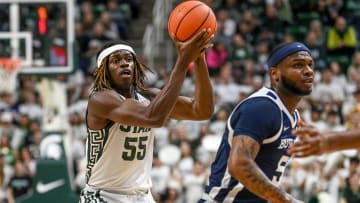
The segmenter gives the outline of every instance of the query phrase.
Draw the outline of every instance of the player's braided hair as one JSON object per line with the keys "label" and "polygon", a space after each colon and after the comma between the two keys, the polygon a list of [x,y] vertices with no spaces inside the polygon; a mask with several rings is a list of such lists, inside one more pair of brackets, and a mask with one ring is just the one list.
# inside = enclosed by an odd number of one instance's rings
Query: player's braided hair
{"label": "player's braided hair", "polygon": [[[98,66],[94,72],[94,77],[93,91],[98,91],[104,89],[110,89],[112,88],[110,78],[108,66],[109,64],[109,56],[107,56],[102,62],[99,67]],[[133,84],[135,88],[140,87],[142,87],[145,79],[146,79],[146,70],[150,70],[151,71],[148,67],[141,63],[134,53],[130,53],[133,55],[135,64],[133,83]],[[122,42],[112,42],[107,44],[101,49],[97,55],[97,57],[98,57],[102,50],[103,50],[116,44],[125,44]]]}

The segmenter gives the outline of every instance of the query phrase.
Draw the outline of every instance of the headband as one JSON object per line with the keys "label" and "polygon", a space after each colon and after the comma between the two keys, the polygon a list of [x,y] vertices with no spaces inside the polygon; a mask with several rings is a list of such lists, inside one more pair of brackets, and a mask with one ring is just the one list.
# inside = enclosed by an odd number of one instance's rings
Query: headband
{"label": "headband", "polygon": [[121,44],[117,44],[115,45],[114,45],[103,50],[101,52],[98,57],[97,62],[97,64],[98,68],[101,64],[104,58],[108,56],[115,51],[122,50],[126,50],[134,54],[136,53],[134,51],[130,46]]}
{"label": "headband", "polygon": [[268,60],[267,64],[268,68],[274,67],[282,60],[286,57],[296,52],[302,51],[306,51],[307,52],[311,55],[311,51],[303,44],[298,42],[294,42],[289,44],[288,44],[278,50],[274,53],[272,55]]}

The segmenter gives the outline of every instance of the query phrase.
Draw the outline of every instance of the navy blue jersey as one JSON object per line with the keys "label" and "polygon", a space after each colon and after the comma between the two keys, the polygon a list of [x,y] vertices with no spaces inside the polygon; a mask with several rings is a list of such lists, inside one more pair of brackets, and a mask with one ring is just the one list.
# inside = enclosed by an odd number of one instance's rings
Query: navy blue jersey
{"label": "navy blue jersey", "polygon": [[239,182],[230,176],[227,166],[233,136],[249,136],[256,140],[261,145],[255,161],[256,163],[266,175],[271,180],[276,184],[284,171],[287,163],[290,158],[286,152],[289,145],[293,143],[296,137],[291,134],[292,129],[296,128],[299,115],[297,111],[292,114],[288,111],[280,99],[274,91],[268,88],[264,87],[250,96],[238,105],[235,108],[229,117],[225,131],[215,159],[211,167],[211,174],[208,181],[203,198],[212,202],[257,203],[267,202],[250,192]]}

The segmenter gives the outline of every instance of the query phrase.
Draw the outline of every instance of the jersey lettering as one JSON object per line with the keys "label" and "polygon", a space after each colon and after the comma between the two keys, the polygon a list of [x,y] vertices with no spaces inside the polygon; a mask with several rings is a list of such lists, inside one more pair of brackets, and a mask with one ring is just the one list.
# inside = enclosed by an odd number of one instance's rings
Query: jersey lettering
{"label": "jersey lettering", "polygon": [[140,127],[134,126],[130,126],[120,125],[119,129],[121,130],[119,131],[127,132],[138,133],[147,132],[151,131],[151,128]]}

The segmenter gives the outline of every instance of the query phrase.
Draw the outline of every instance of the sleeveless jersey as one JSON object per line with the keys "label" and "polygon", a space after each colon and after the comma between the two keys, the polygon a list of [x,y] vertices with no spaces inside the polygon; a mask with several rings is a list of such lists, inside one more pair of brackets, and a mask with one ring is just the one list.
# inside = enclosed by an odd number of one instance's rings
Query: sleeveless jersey
{"label": "sleeveless jersey", "polygon": [[[296,128],[299,118],[299,114],[297,110],[291,115],[275,92],[269,88],[263,87],[237,105],[229,117],[225,131],[215,159],[211,167],[211,173],[201,201],[198,202],[204,202],[204,200],[220,202],[249,203],[266,203],[267,201],[258,197],[246,189],[244,185],[232,177],[229,172],[227,167],[227,163],[230,153],[233,136],[244,134],[252,137],[260,143],[261,145],[255,161],[259,167],[272,182],[278,184],[280,178],[285,169],[287,163],[290,158],[286,153],[288,146],[294,142],[295,138],[291,133],[292,129]],[[257,103],[261,102],[267,107],[257,106],[252,110],[255,115],[250,119],[252,128],[247,131],[248,125],[244,126],[245,122],[236,126],[240,119],[241,113],[241,108],[246,109]],[[261,138],[253,136],[260,132]],[[253,116],[246,114],[243,119]]]}
{"label": "sleeveless jersey", "polygon": [[[154,138],[152,128],[146,128],[138,126],[133,126],[123,125],[119,123],[111,122],[105,128],[98,130],[93,130],[88,128],[88,134],[86,146],[87,150],[87,160],[86,183],[91,187],[97,190],[101,190],[110,192],[127,194],[139,192],[147,192],[151,186],[151,182],[150,173],[152,165],[153,153],[153,146]],[[150,104],[149,100],[136,92],[138,101],[146,105]],[[121,94],[120,96],[125,99]]]}

